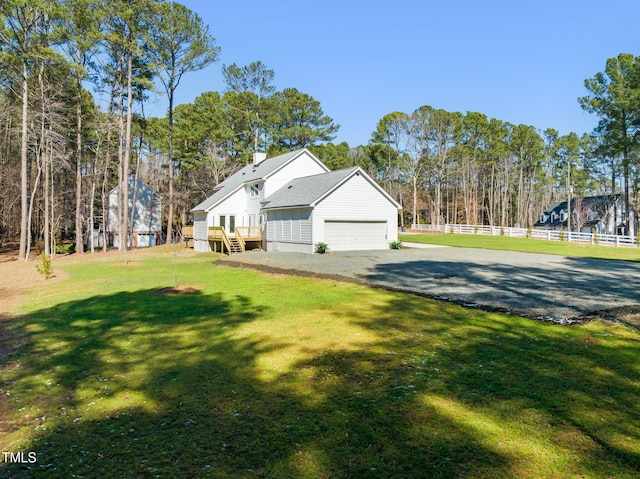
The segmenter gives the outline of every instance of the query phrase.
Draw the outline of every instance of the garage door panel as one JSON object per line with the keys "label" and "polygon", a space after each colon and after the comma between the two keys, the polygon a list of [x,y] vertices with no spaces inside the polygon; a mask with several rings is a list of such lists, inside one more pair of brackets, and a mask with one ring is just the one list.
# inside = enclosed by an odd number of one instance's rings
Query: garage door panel
{"label": "garage door panel", "polygon": [[325,220],[325,242],[332,251],[351,250],[382,249],[387,249],[387,223],[383,221],[335,221]]}

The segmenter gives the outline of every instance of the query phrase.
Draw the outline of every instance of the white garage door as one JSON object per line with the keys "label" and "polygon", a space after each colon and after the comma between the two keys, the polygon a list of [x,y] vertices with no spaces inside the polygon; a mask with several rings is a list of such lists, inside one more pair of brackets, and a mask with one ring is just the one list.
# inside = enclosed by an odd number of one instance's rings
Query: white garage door
{"label": "white garage door", "polygon": [[386,235],[387,229],[387,223],[383,221],[376,222],[372,221],[367,222],[335,221],[325,220],[325,242],[332,251],[349,250],[385,249],[388,247]]}

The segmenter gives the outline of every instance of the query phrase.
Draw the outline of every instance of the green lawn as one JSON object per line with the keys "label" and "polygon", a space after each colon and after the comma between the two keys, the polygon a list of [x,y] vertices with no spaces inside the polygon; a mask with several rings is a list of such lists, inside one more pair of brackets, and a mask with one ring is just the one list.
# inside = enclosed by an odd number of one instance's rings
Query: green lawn
{"label": "green lawn", "polygon": [[537,239],[515,238],[501,236],[430,233],[428,234],[400,234],[399,239],[404,242],[412,242],[462,247],[529,252],[581,257],[621,260],[640,261],[640,249],[636,248],[601,246],[565,242],[549,241]]}
{"label": "green lawn", "polygon": [[273,275],[215,265],[212,254],[181,253],[177,258],[178,280],[189,289],[179,294],[157,294],[158,289],[173,285],[173,256],[168,249],[155,248],[135,254],[127,267],[116,258],[54,263],[54,271],[69,277],[30,291],[17,319],[8,324],[8,336],[24,343],[17,354],[0,361],[0,451],[37,453],[35,464],[0,464],[0,476],[16,478],[124,477],[235,478],[638,478],[640,469],[640,330],[599,322],[569,328],[500,314],[486,313],[422,298],[333,281]]}

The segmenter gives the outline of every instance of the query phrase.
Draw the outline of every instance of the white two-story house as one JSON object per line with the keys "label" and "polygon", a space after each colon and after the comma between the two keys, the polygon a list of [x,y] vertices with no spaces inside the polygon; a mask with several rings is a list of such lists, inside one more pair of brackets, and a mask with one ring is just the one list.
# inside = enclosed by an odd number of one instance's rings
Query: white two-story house
{"label": "white two-story house", "polygon": [[306,148],[270,158],[258,154],[254,156],[254,161],[218,185],[211,196],[191,210],[194,215],[194,249],[200,251],[225,250],[220,236],[228,237],[233,244],[236,235],[250,241],[260,240],[260,246],[267,250],[314,252],[314,245],[319,242],[325,242],[331,250],[368,249],[387,249],[390,242],[397,240],[397,218],[399,205],[359,167],[332,172]]}

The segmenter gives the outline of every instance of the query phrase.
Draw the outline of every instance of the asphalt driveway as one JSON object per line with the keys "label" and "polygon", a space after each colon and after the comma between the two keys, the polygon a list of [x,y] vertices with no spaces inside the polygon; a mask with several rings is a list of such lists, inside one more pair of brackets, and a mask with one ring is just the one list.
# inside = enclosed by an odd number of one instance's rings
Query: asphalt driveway
{"label": "asphalt driveway", "polygon": [[439,299],[457,302],[470,307],[505,310],[521,315],[562,322],[599,311],[640,304],[640,263],[477,249],[445,247],[405,248],[401,250],[333,252],[323,255],[270,252],[255,252],[231,256],[221,260],[223,264],[252,267],[298,274],[345,278],[349,280],[420,294]]}

